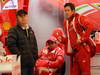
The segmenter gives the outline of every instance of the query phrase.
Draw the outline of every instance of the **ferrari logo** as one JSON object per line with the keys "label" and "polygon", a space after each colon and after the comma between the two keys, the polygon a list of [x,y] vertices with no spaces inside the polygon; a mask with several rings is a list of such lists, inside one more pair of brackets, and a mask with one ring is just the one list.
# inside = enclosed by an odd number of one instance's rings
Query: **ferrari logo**
{"label": "ferrari logo", "polygon": [[3,25],[4,26],[2,26],[4,31],[8,31],[11,27],[11,26],[10,22],[4,22]]}

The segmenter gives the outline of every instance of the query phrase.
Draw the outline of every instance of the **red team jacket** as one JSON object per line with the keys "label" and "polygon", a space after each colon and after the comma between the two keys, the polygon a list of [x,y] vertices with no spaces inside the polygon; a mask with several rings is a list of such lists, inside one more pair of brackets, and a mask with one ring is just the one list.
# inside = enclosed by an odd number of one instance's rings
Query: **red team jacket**
{"label": "red team jacket", "polygon": [[[75,42],[77,42],[76,39],[77,41],[76,33],[80,35],[81,39],[80,37],[81,43],[82,43],[87,41],[87,45],[88,44],[91,44],[91,45],[89,45],[91,48],[91,50],[94,45],[94,47],[95,47],[94,43],[93,46],[90,39],[89,38],[90,34],[94,27],[92,23],[92,22],[89,21],[88,18],[87,18],[84,16],[80,15],[76,13],[74,14],[70,17],[69,22],[71,22],[75,16],[75,23],[74,21],[75,25],[74,23],[76,29],[77,30],[75,31],[77,32],[74,31],[73,31],[69,32],[70,37],[71,41],[70,39],[71,45],[73,48],[78,48],[79,47],[78,43]],[[66,34],[67,34],[66,20],[64,20],[64,27]],[[66,37],[66,48],[67,50],[68,41],[68,37]],[[70,31],[71,27],[70,25],[69,30]],[[68,51],[64,51],[68,54],[70,54],[66,52]],[[88,41],[86,40],[90,40]],[[68,35],[66,35],[66,36],[67,36]]]}
{"label": "red team jacket", "polygon": [[59,72],[61,71],[59,71],[62,66],[64,62],[64,50],[59,47],[58,48],[58,44],[57,47],[51,50],[48,50],[48,46],[46,43],[46,47],[41,50],[40,49],[38,56],[39,54],[39,57],[36,63],[36,74],[34,75],[59,75],[60,73]]}

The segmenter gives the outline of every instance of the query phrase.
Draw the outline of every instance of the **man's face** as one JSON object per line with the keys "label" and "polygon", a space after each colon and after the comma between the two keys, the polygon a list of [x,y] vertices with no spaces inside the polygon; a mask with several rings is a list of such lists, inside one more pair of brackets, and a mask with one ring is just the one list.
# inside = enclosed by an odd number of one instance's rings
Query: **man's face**
{"label": "man's face", "polygon": [[56,39],[61,43],[62,41],[62,37],[60,36]]}
{"label": "man's face", "polygon": [[69,6],[66,6],[64,9],[64,15],[66,19],[67,19],[72,16],[72,14],[76,11],[72,10]]}
{"label": "man's face", "polygon": [[54,49],[56,47],[56,43],[51,43],[53,44],[49,44],[48,47],[50,49]]}
{"label": "man's face", "polygon": [[17,16],[17,20],[20,25],[22,26],[26,26],[28,23],[28,15],[25,15],[21,16]]}

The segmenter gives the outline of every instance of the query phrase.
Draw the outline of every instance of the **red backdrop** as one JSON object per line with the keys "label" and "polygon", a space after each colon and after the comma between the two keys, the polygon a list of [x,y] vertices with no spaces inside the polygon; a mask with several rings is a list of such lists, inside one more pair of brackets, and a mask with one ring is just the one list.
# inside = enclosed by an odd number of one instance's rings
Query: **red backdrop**
{"label": "red backdrop", "polygon": [[3,9],[3,6],[9,2],[11,0],[4,0],[6,1],[2,0],[0,2],[1,3],[0,6],[1,4],[0,9],[0,28],[1,28],[3,32],[1,36],[0,37],[0,41],[2,41],[4,45],[4,47],[6,50],[7,54],[10,54],[9,50],[7,50],[6,46],[5,39],[7,36],[8,30],[12,27],[16,25],[16,11],[20,9],[24,9],[24,10],[28,11],[28,6],[29,0],[17,0],[18,4],[18,8],[16,9],[5,9],[7,10]]}

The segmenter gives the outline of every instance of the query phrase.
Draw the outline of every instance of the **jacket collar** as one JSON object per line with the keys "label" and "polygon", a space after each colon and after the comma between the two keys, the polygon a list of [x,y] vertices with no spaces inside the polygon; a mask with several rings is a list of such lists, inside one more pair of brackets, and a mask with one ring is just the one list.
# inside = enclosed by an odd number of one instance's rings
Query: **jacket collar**
{"label": "jacket collar", "polygon": [[27,25],[25,29],[25,27],[21,27],[20,24],[17,24],[17,26],[23,30],[30,29],[31,27]]}
{"label": "jacket collar", "polygon": [[73,16],[69,16],[71,17],[67,20],[70,22],[74,19],[73,18],[77,16],[78,15],[80,15],[78,13],[74,13],[74,14],[71,15]]}

